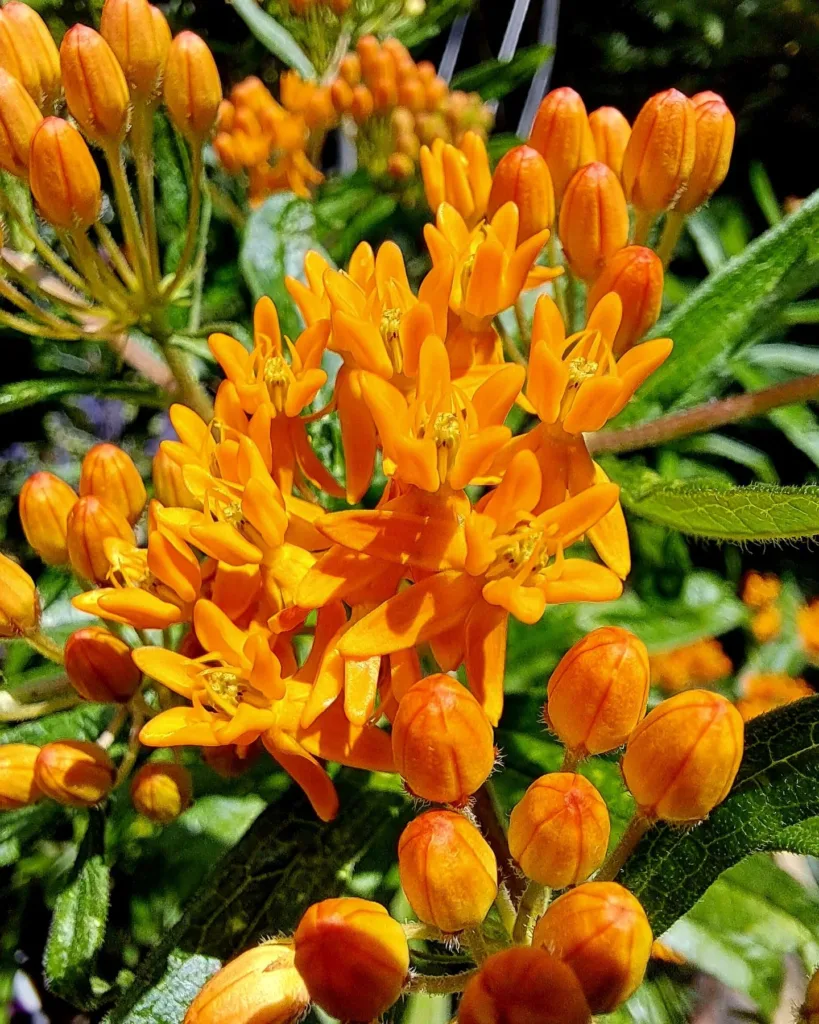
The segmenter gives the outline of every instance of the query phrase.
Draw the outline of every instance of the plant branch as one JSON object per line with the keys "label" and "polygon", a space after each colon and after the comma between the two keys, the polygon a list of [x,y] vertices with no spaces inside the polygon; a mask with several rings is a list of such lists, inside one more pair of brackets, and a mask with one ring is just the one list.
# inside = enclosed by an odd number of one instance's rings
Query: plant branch
{"label": "plant branch", "polygon": [[626,828],[618,844],[607,858],[598,872],[594,877],[594,881],[610,881],[615,879],[622,867],[634,851],[642,838],[651,827],[653,822],[645,817],[637,810]]}
{"label": "plant branch", "polygon": [[543,913],[550,897],[550,890],[541,884],[530,880],[520,902],[512,936],[514,941],[519,944],[530,944],[533,931],[538,919]]}
{"label": "plant branch", "polygon": [[432,995],[458,993],[464,991],[468,982],[478,973],[476,968],[454,974],[436,976],[424,975],[413,975],[408,987],[408,992],[420,992]]}
{"label": "plant branch", "polygon": [[472,810],[482,830],[484,837],[495,855],[501,882],[505,883],[511,898],[515,904],[523,894],[524,880],[511,868],[512,860],[503,819],[503,814],[490,781],[486,783],[474,794]]}

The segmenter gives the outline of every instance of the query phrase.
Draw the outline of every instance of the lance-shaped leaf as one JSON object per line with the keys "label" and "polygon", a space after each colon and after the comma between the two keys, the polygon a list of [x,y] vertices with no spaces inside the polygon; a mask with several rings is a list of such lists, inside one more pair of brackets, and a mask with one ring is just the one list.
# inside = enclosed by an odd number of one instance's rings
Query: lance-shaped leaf
{"label": "lance-shaped leaf", "polygon": [[316,71],[311,62],[290,33],[277,21],[263,10],[255,0],[231,0],[232,5],[253,34],[270,52],[296,71],[304,78],[313,79],[317,77]]}
{"label": "lance-shaped leaf", "polygon": [[452,81],[452,88],[479,93],[484,100],[499,99],[533,77],[544,63],[553,55],[554,47],[548,44],[536,44],[531,46],[520,48],[510,60],[503,60],[493,58],[456,74]]}

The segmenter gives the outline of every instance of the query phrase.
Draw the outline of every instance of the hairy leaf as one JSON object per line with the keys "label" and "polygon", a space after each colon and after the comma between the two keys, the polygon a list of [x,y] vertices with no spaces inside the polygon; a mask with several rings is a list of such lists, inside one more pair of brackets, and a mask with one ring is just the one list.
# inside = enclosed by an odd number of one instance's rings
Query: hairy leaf
{"label": "hairy leaf", "polygon": [[617,879],[636,893],[646,910],[656,935],[662,934],[696,902],[721,873],[753,853],[795,849],[802,853],[811,848],[807,822],[819,816],[819,697],[809,697],[752,720],[746,728],[745,754],[734,786],[727,799],[704,822],[688,830],[660,823],[643,839]]}
{"label": "hairy leaf", "polygon": [[[809,407],[804,404],[793,404],[770,410],[766,416],[787,438],[794,446],[808,456],[819,467],[819,422]],[[749,365],[739,361],[731,366],[736,379],[749,391],[755,391],[775,383],[774,374],[763,366]]]}
{"label": "hairy leaf", "polygon": [[527,47],[520,48],[510,60],[505,61],[494,58],[458,73],[452,78],[452,88],[479,93],[484,100],[499,99],[533,77],[544,63],[553,55],[554,47],[548,44],[538,44]]}
{"label": "hairy leaf", "polygon": [[253,34],[270,52],[299,73],[303,78],[312,79],[317,78],[317,73],[311,62],[290,33],[277,21],[263,10],[255,0],[230,0],[231,4]]}

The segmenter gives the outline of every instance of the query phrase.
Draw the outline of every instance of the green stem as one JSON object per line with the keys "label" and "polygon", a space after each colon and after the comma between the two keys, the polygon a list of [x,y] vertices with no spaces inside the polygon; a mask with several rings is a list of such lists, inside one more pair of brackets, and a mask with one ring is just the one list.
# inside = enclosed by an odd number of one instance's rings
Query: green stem
{"label": "green stem", "polygon": [[653,224],[655,219],[655,214],[640,210],[636,214],[635,221],[634,240],[634,244],[641,245],[646,245]]}
{"label": "green stem", "polygon": [[529,945],[536,922],[543,913],[550,897],[550,890],[545,886],[530,879],[519,906],[512,936],[515,943]]}
{"label": "green stem", "polygon": [[560,769],[561,772],[574,772],[577,766],[582,759],[580,755],[575,751],[566,747]]}
{"label": "green stem", "polygon": [[49,266],[51,270],[64,279],[70,285],[83,294],[88,294],[87,283],[65,261],[61,259],[30,225],[14,206],[6,200],[1,200],[0,206],[7,215],[13,218],[15,222],[23,231],[44,263]]}
{"label": "green stem", "polygon": [[39,629],[33,632],[25,634],[24,639],[31,647],[44,657],[49,660],[61,665],[64,664],[64,655],[63,648]]}
{"label": "green stem", "polygon": [[661,237],[657,249],[657,254],[663,263],[663,268],[667,269],[672,257],[683,227],[686,216],[678,211],[672,210],[667,214]]}
{"label": "green stem", "polygon": [[414,975],[409,983],[408,991],[436,995],[452,994],[464,991],[468,983],[477,973],[477,969],[472,969],[455,974],[435,976],[425,975]]}
{"label": "green stem", "polygon": [[519,336],[521,346],[528,350],[531,340],[530,326],[527,321],[523,308],[521,299],[519,297],[514,304],[514,310]]}
{"label": "green stem", "polygon": [[137,279],[122,251],[105,225],[100,221],[95,225],[95,229],[102,244],[109,257],[114,268],[126,287],[133,292],[138,286]]}
{"label": "green stem", "polygon": [[608,857],[594,878],[595,881],[610,881],[615,879],[621,869],[645,834],[651,827],[653,822],[645,817],[637,810],[626,828],[618,844]]}
{"label": "green stem", "polygon": [[213,416],[213,406],[209,397],[201,384],[191,370],[189,356],[171,343],[164,345],[165,357],[177,383],[178,388],[177,399],[188,406],[204,420],[209,423]]}
{"label": "green stem", "polygon": [[407,940],[429,940],[442,942],[445,938],[443,934],[438,928],[419,922],[406,922],[401,925]]}
{"label": "green stem", "polygon": [[124,235],[130,249],[132,258],[136,261],[137,276],[142,288],[147,291],[150,287],[151,276],[147,248],[142,232],[128,180],[120,145],[111,145],[104,150],[114,189],[116,203]]}
{"label": "green stem", "polygon": [[482,928],[477,928],[464,931],[461,936],[462,943],[466,946],[475,962],[479,965],[489,956],[489,949]]}
{"label": "green stem", "polygon": [[158,287],[160,271],[154,180],[153,129],[153,107],[138,101],[135,108],[131,138],[131,143],[136,166],[137,183],[144,236],[147,244],[152,284],[152,291]]}
{"label": "green stem", "polygon": [[[569,321],[566,294],[565,274],[552,281],[555,301],[568,332],[571,328]],[[547,244],[549,266],[558,267],[562,265],[558,252],[556,234],[552,232]]]}
{"label": "green stem", "polygon": [[507,888],[505,883],[500,883],[498,890],[498,894],[494,902],[503,926],[508,935],[512,936],[516,919],[516,912]]}

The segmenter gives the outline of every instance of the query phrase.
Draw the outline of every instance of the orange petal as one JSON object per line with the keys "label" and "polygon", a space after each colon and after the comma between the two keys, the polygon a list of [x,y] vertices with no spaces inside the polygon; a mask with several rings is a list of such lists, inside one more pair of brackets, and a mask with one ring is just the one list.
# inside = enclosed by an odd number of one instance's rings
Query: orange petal
{"label": "orange petal", "polygon": [[344,491],[315,454],[308,436],[305,424],[297,418],[287,420],[292,445],[299,467],[306,478],[318,488],[333,497],[344,498]]}
{"label": "orange petal", "polygon": [[282,355],[282,341],[277,311],[274,303],[269,297],[263,296],[256,304],[254,312],[254,342],[261,350],[264,356],[277,355]]}
{"label": "orange petal", "polygon": [[409,688],[423,676],[418,653],[413,647],[404,651],[393,652],[389,657],[390,677],[390,685],[391,693],[399,703]]}
{"label": "orange petal", "polygon": [[78,595],[71,601],[75,607],[81,610],[121,624],[131,625],[138,629],[163,629],[177,623],[186,621],[190,612],[190,605],[187,610],[136,588],[125,588],[93,591],[86,594]]}
{"label": "orange petal", "polygon": [[477,388],[472,397],[472,402],[481,427],[502,424],[519,394],[525,378],[525,371],[523,367],[510,364],[506,364],[493,373],[486,381]]}
{"label": "orange petal", "polygon": [[466,622],[465,637],[465,668],[470,689],[486,713],[493,726],[497,726],[503,709],[503,684],[505,672],[508,620],[508,613],[504,608],[492,605],[484,601],[477,601],[473,607]]}
{"label": "orange petal", "polygon": [[[601,520],[587,531],[588,538],[603,562],[622,579],[626,579],[631,569],[631,560],[629,538],[622,507],[619,500]],[[594,463],[595,483],[606,483],[610,480],[600,466]]]}
{"label": "orange petal", "polygon": [[132,658],[140,671],[180,695],[190,699],[193,692],[194,683],[199,673],[199,666],[183,655],[159,647],[143,647],[132,650]]}
{"label": "orange petal", "polygon": [[345,459],[346,477],[346,496],[349,504],[357,504],[366,492],[371,482],[377,447],[377,436],[373,418],[364,400],[359,387],[354,386],[347,371],[339,371],[336,392],[336,401]]}
{"label": "orange petal", "polygon": [[300,606],[308,608],[319,608],[331,601],[346,598],[349,592],[360,587],[365,589],[374,587],[384,574],[385,567],[383,561],[336,545],[323,554],[303,578],[296,593],[296,600]]}
{"label": "orange petal", "polygon": [[442,672],[450,672],[456,670],[460,665],[464,658],[465,631],[463,622],[459,622],[455,627],[430,638],[429,642],[434,657]]}
{"label": "orange petal", "polygon": [[448,477],[449,485],[456,489],[461,489],[467,486],[477,478],[486,475],[497,453],[511,436],[511,431],[506,426],[488,426],[477,434],[469,437],[461,444]]}
{"label": "orange petal", "polygon": [[261,563],[263,556],[260,550],[240,535],[236,529],[228,523],[216,522],[206,525],[192,525],[189,530],[190,539],[201,551],[215,559],[232,565],[257,564]]}
{"label": "orange petal", "polygon": [[266,749],[304,792],[319,818],[324,821],[330,821],[337,815],[339,805],[337,793],[333,784],[320,764],[295,740],[279,729],[264,733],[262,739]]}
{"label": "orange petal", "polygon": [[218,655],[235,666],[241,666],[244,660],[243,650],[247,639],[247,634],[236,626],[218,606],[211,601],[203,599],[198,601],[194,609],[193,623],[197,638],[205,650]]}
{"label": "orange petal", "polygon": [[463,533],[456,519],[450,518],[417,515],[387,510],[337,512],[317,521],[317,527],[332,540],[350,549],[387,561],[404,565],[409,564],[432,570],[460,568],[465,557],[465,543]]}
{"label": "orange petal", "polygon": [[156,577],[178,595],[183,602],[190,603],[196,600],[201,586],[201,572],[199,562],[187,544],[172,534],[167,535],[160,531],[153,531],[148,538],[147,557],[148,568]]}
{"label": "orange petal", "polygon": [[305,749],[324,759],[351,767],[369,770],[390,772],[394,770],[391,742],[389,734],[372,725],[357,726],[348,720],[338,700],[312,724],[309,729],[299,729],[296,737]]}
{"label": "orange petal", "polygon": [[241,343],[229,335],[218,333],[211,335],[208,339],[208,346],[214,358],[218,362],[227,378],[234,383],[239,382],[244,383],[249,377],[251,365],[251,355]]}
{"label": "orange petal", "polygon": [[240,619],[259,596],[262,584],[261,573],[258,566],[229,566],[224,563],[219,563],[211,587],[211,600],[233,621]]}
{"label": "orange petal", "polygon": [[601,376],[588,379],[582,382],[575,396],[570,410],[564,419],[563,426],[567,433],[576,434],[583,432],[599,430],[612,415],[612,411],[617,405],[622,392],[622,383],[617,377]]}
{"label": "orange petal", "polygon": [[363,726],[370,718],[373,713],[381,664],[381,656],[375,656],[365,659],[344,659],[344,711],[348,720],[355,725]]}
{"label": "orange petal", "polygon": [[531,451],[523,449],[513,457],[501,482],[481,507],[481,512],[493,520],[497,526],[497,533],[502,534],[508,533],[520,520],[520,512],[529,512],[534,509],[541,496],[542,482],[542,474],[536,455]]}
{"label": "orange petal", "polygon": [[540,340],[531,345],[526,395],[543,423],[551,424],[556,422],[559,416],[564,395],[569,382],[570,369],[556,354],[545,340]]}
{"label": "orange petal", "polygon": [[617,599],[622,593],[623,583],[614,572],[602,565],[580,559],[566,559],[559,578],[546,580],[538,585],[548,603],[553,604],[580,601],[608,601]]}
{"label": "orange petal", "polygon": [[300,723],[301,727],[306,729],[313,724],[320,714],[327,710],[344,690],[345,662],[334,643],[330,643],[326,649],[301,716]]}
{"label": "orange petal", "polygon": [[219,722],[218,716],[208,714],[191,707],[175,707],[160,713],[145,724],[140,731],[139,739],[142,744],[149,747],[202,746],[209,747],[222,745],[221,741],[215,737],[212,722]]}
{"label": "orange petal", "polygon": [[512,614],[520,621],[527,624],[533,624],[539,621],[543,614],[547,601],[539,588],[521,585],[512,577],[504,577],[487,583],[484,587],[482,593],[484,599],[488,604],[497,606]]}

